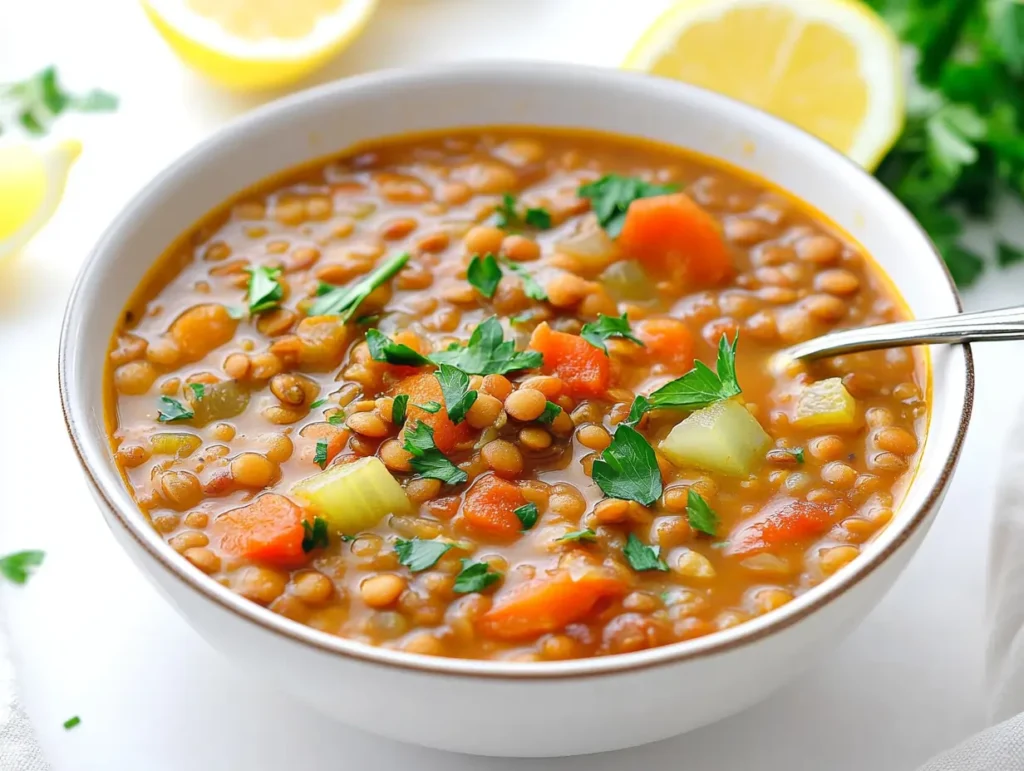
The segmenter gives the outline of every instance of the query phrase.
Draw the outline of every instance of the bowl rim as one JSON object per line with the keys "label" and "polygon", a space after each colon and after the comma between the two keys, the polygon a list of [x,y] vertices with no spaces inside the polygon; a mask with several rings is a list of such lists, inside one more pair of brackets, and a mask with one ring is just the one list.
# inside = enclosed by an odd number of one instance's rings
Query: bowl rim
{"label": "bowl rim", "polygon": [[[136,506],[122,508],[103,477],[92,468],[86,447],[96,440],[109,452],[107,437],[94,438],[83,423],[87,406],[76,397],[74,384],[68,382],[76,319],[90,307],[82,289],[91,271],[103,262],[111,244],[146,198],[197,157],[239,136],[268,118],[297,106],[369,86],[382,88],[408,81],[442,82],[471,74],[475,78],[570,76],[647,89],[665,96],[686,93],[744,115],[752,127],[759,125],[822,149],[873,189],[888,207],[897,209],[920,234],[946,279],[954,305],[962,313],[962,302],[949,270],[922,226],[879,181],[847,157],[806,132],[755,107],[693,85],[622,70],[570,63],[490,60],[387,69],[344,78],[277,99],[228,122],[166,166],[147,186],[135,193],[101,235],[80,268],[69,295],[61,327],[57,374],[63,418],[76,456],[97,499],[109,510],[108,526],[116,522],[154,562],[189,589],[246,623],[311,649],[368,664],[422,673],[504,680],[555,680],[615,675],[719,655],[756,643],[806,620],[875,572],[927,521],[940,500],[959,459],[973,407],[975,384],[974,362],[970,345],[961,345],[965,367],[963,404],[951,449],[921,505],[902,520],[886,527],[895,533],[885,547],[869,557],[864,555],[804,594],[795,602],[736,626],[704,636],[637,652],[552,662],[517,662],[439,657],[393,650],[322,632],[275,613],[236,594],[188,564],[157,535]],[[914,476],[907,490],[921,478]]]}

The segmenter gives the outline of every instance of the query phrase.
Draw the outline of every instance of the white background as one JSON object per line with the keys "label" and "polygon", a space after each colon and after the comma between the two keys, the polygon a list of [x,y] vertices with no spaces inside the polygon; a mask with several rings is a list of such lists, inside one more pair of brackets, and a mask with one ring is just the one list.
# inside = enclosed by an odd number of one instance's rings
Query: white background
{"label": "white background", "polygon": [[[28,586],[0,588],[0,621],[6,621],[22,694],[45,749],[58,770],[203,771],[369,768],[602,771],[627,767],[695,771],[750,768],[786,771],[905,771],[984,725],[984,581],[992,489],[1010,416],[1019,407],[1023,369],[1020,343],[976,347],[979,376],[975,417],[954,487],[925,545],[885,600],[838,650],[828,650],[807,674],[766,702],[732,719],[663,743],[609,755],[554,761],[487,760],[423,750],[363,735],[327,720],[233,669],[231,663],[209,647],[159,598],[116,546],[89,497],[63,428],[56,389],[56,353],[61,313],[75,272],[100,231],[130,195],[164,165],[227,120],[270,97],[238,96],[218,90],[183,69],[130,0],[0,0],[0,83],[56,62],[71,88],[102,86],[122,96],[118,114],[63,119],[59,128],[86,141],[58,215],[16,262],[0,266],[0,554],[22,548],[45,548],[47,563]],[[316,78],[321,81],[386,66],[486,57],[558,59],[614,66],[667,1],[655,0],[384,0],[365,35]],[[1019,303],[1024,271],[1008,272],[991,271],[966,300],[972,308]],[[469,729],[487,705],[469,704],[450,718]],[[83,724],[66,733],[60,724],[77,713]]]}

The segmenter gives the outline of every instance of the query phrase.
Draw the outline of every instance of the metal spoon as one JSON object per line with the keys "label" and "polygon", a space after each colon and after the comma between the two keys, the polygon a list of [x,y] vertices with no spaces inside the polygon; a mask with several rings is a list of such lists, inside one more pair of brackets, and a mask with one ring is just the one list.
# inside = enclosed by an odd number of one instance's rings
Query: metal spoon
{"label": "metal spoon", "polygon": [[1024,307],[1014,307],[937,318],[899,322],[834,332],[792,346],[779,353],[779,359],[798,360],[809,360],[849,353],[922,344],[949,344],[984,341],[1024,339]]}

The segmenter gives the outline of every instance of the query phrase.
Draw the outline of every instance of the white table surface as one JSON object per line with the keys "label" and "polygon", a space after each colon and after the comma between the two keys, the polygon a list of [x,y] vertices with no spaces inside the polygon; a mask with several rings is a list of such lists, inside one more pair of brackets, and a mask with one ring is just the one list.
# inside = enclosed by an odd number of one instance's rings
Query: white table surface
{"label": "white table surface", "polygon": [[[56,386],[56,355],[60,318],[75,272],[99,232],[128,197],[161,167],[220,124],[267,98],[225,94],[184,70],[145,21],[138,5],[120,0],[0,2],[0,83],[56,62],[72,87],[104,86],[123,97],[117,115],[66,119],[60,126],[84,139],[86,147],[57,216],[15,263],[0,267],[0,401],[4,415],[0,449],[0,554],[26,547],[46,550],[46,565],[26,587],[0,587],[0,620],[6,621],[22,694],[43,745],[58,771],[209,771],[352,768],[609,770],[628,767],[693,771],[753,768],[784,771],[905,771],[985,725],[983,597],[992,487],[1009,415],[1019,407],[1024,361],[1021,344],[980,347],[975,415],[959,471],[932,532],[904,575],[862,626],[803,677],[761,705],[726,721],[666,742],[603,756],[547,761],[494,760],[456,756],[402,745],[349,730],[239,673],[195,634],[153,590],[115,544],[87,493],[62,426]],[[485,57],[560,59],[614,65],[643,28],[667,3],[663,0],[385,0],[365,35],[317,78],[327,79],[398,64]],[[1024,270],[1008,272],[991,271],[966,300],[974,308],[1019,302]],[[80,714],[82,725],[66,733],[61,723]]]}

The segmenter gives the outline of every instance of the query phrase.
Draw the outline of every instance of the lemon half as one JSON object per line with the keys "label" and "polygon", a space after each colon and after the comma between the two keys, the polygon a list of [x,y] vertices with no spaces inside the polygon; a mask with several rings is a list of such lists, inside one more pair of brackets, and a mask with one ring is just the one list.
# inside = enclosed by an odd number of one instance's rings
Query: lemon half
{"label": "lemon half", "polygon": [[819,137],[868,169],[873,169],[896,140],[903,125],[903,83],[899,43],[891,31],[875,13],[857,0],[684,0],[663,14],[647,31],[626,58],[625,67],[696,84],[749,103],[786,120]]}
{"label": "lemon half", "polygon": [[235,89],[258,89],[282,86],[298,80],[324,64],[360,33],[375,9],[378,0],[209,0],[142,0],[144,9],[158,30],[183,61],[216,82]]}

